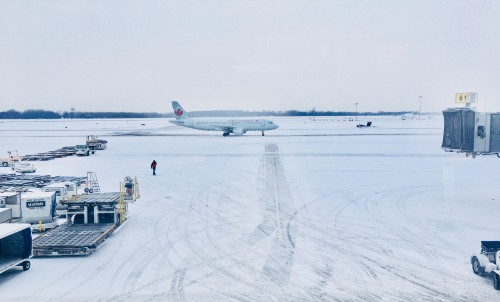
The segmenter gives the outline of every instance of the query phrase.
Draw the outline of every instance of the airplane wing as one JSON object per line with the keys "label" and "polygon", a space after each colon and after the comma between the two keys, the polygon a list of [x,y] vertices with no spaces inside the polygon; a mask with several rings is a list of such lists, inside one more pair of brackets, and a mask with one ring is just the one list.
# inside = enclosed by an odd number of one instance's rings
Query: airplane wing
{"label": "airplane wing", "polygon": [[233,127],[223,126],[218,126],[215,128],[216,130],[217,131],[231,132],[233,129]]}

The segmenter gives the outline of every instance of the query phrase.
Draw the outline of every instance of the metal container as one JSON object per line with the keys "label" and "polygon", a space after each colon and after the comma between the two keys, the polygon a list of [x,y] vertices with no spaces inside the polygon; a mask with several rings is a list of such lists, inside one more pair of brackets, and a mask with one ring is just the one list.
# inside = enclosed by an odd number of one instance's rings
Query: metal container
{"label": "metal container", "polygon": [[12,221],[12,209],[10,208],[0,208],[0,223],[7,223]]}
{"label": "metal container", "polygon": [[21,194],[22,221],[27,223],[36,224],[40,222],[43,223],[51,223],[54,221],[55,213],[56,201],[56,197],[55,192],[27,192]]}
{"label": "metal container", "polygon": [[2,192],[4,193],[0,193],[0,197],[4,198],[5,202],[5,207],[13,209],[12,210],[12,218],[14,219],[18,219],[22,217],[21,202],[21,200],[20,193],[14,192]]}

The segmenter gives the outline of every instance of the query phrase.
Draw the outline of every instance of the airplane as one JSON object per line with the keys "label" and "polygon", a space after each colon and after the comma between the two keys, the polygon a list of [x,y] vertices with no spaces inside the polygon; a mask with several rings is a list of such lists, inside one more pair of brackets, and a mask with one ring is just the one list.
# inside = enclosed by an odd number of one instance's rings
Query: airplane
{"label": "airplane", "polygon": [[400,116],[401,120],[412,120],[418,118],[418,116],[414,113],[407,113]]}
{"label": "airplane", "polygon": [[213,131],[223,131],[223,136],[227,136],[231,133],[234,135],[240,136],[249,131],[261,131],[264,137],[264,131],[277,129],[279,126],[270,120],[250,118],[246,119],[211,119],[191,118],[189,115],[181,106],[177,101],[171,101],[175,116],[175,120],[169,120],[170,123],[181,126],[200,130]]}

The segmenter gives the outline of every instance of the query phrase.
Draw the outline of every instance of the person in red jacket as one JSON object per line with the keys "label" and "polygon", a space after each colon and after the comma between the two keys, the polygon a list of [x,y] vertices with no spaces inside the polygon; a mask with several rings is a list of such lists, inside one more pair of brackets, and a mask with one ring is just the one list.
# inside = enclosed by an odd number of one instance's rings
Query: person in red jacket
{"label": "person in red jacket", "polygon": [[156,175],[155,172],[157,164],[157,163],[154,159],[153,162],[151,164],[151,169],[153,169],[153,175]]}

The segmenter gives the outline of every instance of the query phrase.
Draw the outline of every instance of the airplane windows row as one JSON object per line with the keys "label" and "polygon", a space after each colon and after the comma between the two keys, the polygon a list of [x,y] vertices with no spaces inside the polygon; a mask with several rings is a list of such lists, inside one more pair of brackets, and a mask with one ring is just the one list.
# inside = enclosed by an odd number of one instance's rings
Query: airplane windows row
{"label": "airplane windows row", "polygon": [[[234,121],[221,122],[217,122],[199,121],[196,123],[199,125],[225,125],[229,123],[236,124],[257,124],[261,123],[257,120],[232,120]],[[272,122],[267,122],[268,124],[272,124]]]}
{"label": "airplane windows row", "polygon": [[229,122],[234,123],[241,124],[239,123],[250,124],[259,124],[259,121],[257,120],[233,120],[235,121],[231,121]]}
{"label": "airplane windows row", "polygon": [[196,123],[199,125],[224,125],[228,123],[224,122],[204,122],[200,121]]}

